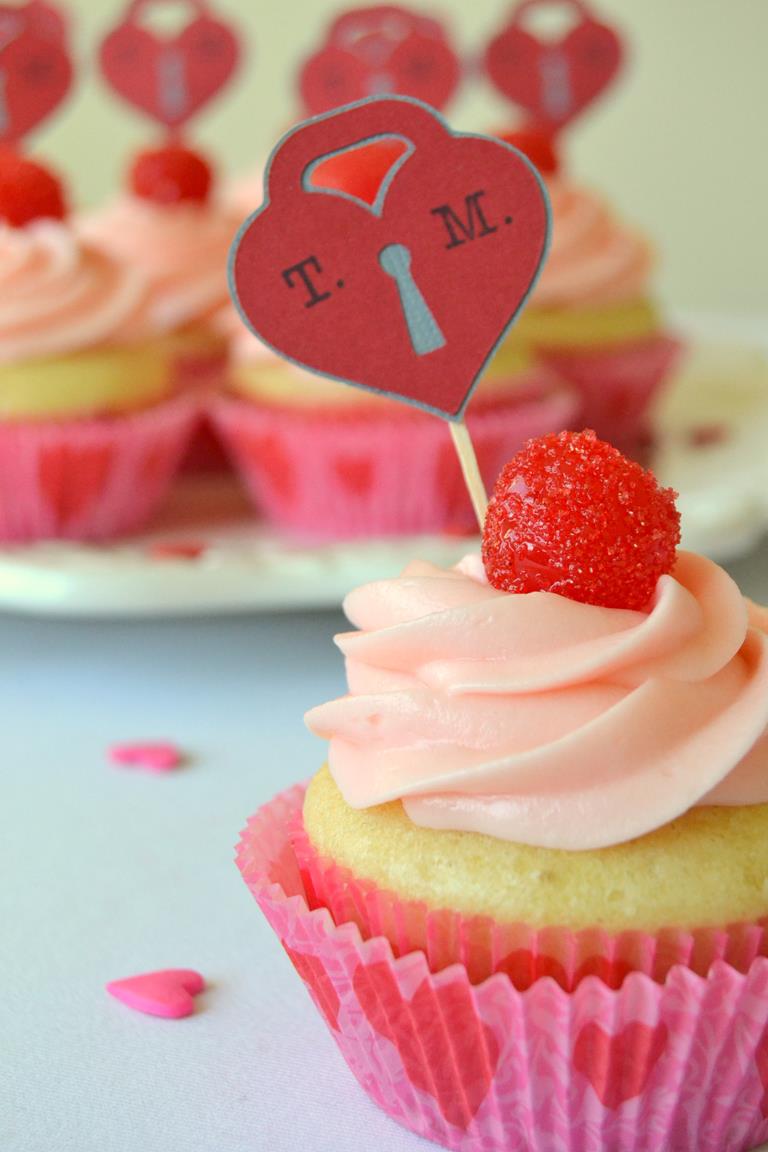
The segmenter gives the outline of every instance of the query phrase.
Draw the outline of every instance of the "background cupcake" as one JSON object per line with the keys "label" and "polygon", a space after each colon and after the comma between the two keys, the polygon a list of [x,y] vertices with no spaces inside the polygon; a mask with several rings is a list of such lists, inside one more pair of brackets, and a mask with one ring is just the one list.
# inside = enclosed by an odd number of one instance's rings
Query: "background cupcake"
{"label": "background cupcake", "polygon": [[547,181],[553,216],[552,241],[548,259],[526,312],[497,354],[485,377],[490,380],[501,377],[525,355],[534,355],[579,391],[584,424],[631,455],[640,455],[652,440],[650,417],[653,401],[673,370],[681,350],[680,340],[666,329],[651,288],[655,256],[650,242],[632,227],[622,223],[606,200],[587,188],[576,184],[560,173],[553,144],[540,134],[532,130],[508,134],[504,139],[527,152]]}
{"label": "background cupcake", "polygon": [[196,417],[192,401],[178,397],[168,347],[153,338],[145,319],[146,294],[141,277],[81,237],[68,218],[60,181],[37,164],[6,150],[0,156],[0,456],[3,480],[0,508],[0,538],[7,541],[60,537],[100,540],[143,525],[164,494],[180,460]]}
{"label": "background cupcake", "polygon": [[[446,531],[471,532],[475,519],[447,426],[433,416],[393,404],[390,400],[312,375],[276,356],[244,328],[233,344],[233,362],[228,393],[212,405],[214,422],[255,504],[273,525],[303,538],[322,539]],[[572,425],[579,408],[574,393],[545,371],[519,372],[514,386],[484,389],[472,400],[467,417],[482,474],[489,483],[505,458],[530,436]]]}
{"label": "background cupcake", "polygon": [[78,223],[85,237],[140,274],[148,286],[147,322],[156,338],[165,341],[173,360],[176,383],[181,387],[210,388],[222,384],[226,375],[228,344],[218,325],[219,314],[228,302],[225,262],[237,226],[231,214],[216,196],[212,168],[202,156],[181,145],[171,144],[139,155],[130,168],[127,191],[97,211],[85,215]]}

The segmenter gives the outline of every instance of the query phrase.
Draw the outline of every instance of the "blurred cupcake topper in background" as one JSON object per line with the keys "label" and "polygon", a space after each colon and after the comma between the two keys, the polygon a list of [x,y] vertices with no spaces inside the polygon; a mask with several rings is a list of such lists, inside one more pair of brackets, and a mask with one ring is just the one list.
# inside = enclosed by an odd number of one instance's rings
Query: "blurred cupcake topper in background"
{"label": "blurred cupcake topper in background", "polygon": [[28,4],[0,6],[0,143],[16,145],[53,112],[65,98],[72,84],[73,70],[68,48],[66,22],[60,10],[40,0],[31,0]]}
{"label": "blurred cupcake topper in background", "polygon": [[240,55],[239,40],[232,27],[213,14],[205,0],[184,0],[182,10],[187,19],[172,29],[159,29],[155,26],[163,15],[179,16],[179,0],[132,0],[122,21],[108,33],[101,45],[100,62],[103,75],[114,92],[129,104],[173,132],[178,130],[204,108],[232,80]]}
{"label": "blurred cupcake topper in background", "polygon": [[439,22],[396,5],[382,5],[348,11],[337,18],[328,30],[324,44],[303,63],[299,77],[300,94],[306,114],[315,115],[369,96],[395,94],[413,96],[441,109],[447,105],[459,84],[461,69],[459,58],[450,42],[445,27]]}
{"label": "blurred cupcake topper in background", "polygon": [[[484,67],[492,83],[504,97],[520,107],[536,128],[554,135],[580,115],[613,83],[621,67],[625,52],[622,42],[614,29],[596,19],[584,0],[523,0],[513,12],[511,20],[490,42],[485,50]],[[563,19],[569,24],[563,32]]]}
{"label": "blurred cupcake topper in background", "polygon": [[[315,373],[400,400],[445,418],[449,423],[478,519],[483,523],[487,501],[463,414],[483,369],[522,308],[543,265],[550,231],[547,195],[535,168],[521,153],[495,139],[455,134],[433,109],[414,99],[399,96],[370,98],[300,124],[279,142],[267,167],[264,205],[242,227],[230,257],[230,289],[246,325],[278,354]],[[365,147],[387,142],[394,146],[386,172],[379,167],[379,186],[365,197],[350,193],[348,184],[324,180],[327,162]]]}

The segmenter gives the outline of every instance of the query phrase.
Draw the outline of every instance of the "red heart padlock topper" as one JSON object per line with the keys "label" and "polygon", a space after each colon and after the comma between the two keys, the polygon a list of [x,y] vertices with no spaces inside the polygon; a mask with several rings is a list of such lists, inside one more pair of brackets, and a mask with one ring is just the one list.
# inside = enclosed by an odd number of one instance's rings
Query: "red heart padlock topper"
{"label": "red heart padlock topper", "polygon": [[524,0],[515,11],[510,24],[489,43],[485,55],[485,67],[492,82],[502,94],[525,110],[535,123],[554,132],[573,120],[611,84],[620,69],[623,56],[622,43],[614,30],[593,17],[583,0],[565,0],[566,6],[572,9],[576,22],[560,41],[540,40],[524,23],[533,12],[555,7],[562,8],[564,0]]}
{"label": "red heart padlock topper", "polygon": [[141,23],[146,10],[159,0],[132,0],[123,21],[105,37],[100,51],[101,70],[112,89],[126,101],[168,128],[177,128],[186,123],[226,85],[233,75],[239,56],[239,42],[231,27],[211,15],[205,0],[187,0],[192,19],[174,36],[163,36]]}
{"label": "red heart padlock topper", "polygon": [[299,85],[304,106],[308,114],[313,115],[372,95],[393,94],[409,95],[441,108],[445,107],[457,87],[460,77],[460,63],[444,28],[439,22],[394,5],[382,5],[344,13],[330,27],[324,46],[307,60],[300,72]]}
{"label": "red heart padlock topper", "polygon": [[65,97],[72,83],[72,67],[66,43],[65,21],[56,9],[37,0],[20,6],[0,5],[0,143],[17,143],[53,112]]}
{"label": "red heart padlock topper", "polygon": [[[530,162],[512,147],[490,138],[454,134],[434,110],[410,98],[388,97],[363,101],[298,126],[280,142],[269,162],[264,206],[244,224],[233,248],[230,271],[232,292],[246,322],[258,336],[280,354],[313,371],[410,402],[454,420],[460,421],[477,379],[529,294],[545,256],[549,227],[548,201],[541,180]],[[371,140],[402,138],[408,146],[386,175],[373,206],[337,190],[319,188],[311,182],[314,170],[325,157]]]}

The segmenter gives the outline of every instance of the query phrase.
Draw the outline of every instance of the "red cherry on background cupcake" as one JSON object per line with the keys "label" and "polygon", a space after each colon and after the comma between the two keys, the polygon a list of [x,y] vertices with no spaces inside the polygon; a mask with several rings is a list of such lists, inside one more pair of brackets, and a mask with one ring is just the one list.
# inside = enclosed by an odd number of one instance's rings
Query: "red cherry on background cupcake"
{"label": "red cherry on background cupcake", "polygon": [[506,465],[498,478],[489,507],[483,535],[482,556],[489,582],[499,590],[517,593],[548,591],[591,605],[640,610],[648,605],[660,576],[673,570],[680,533],[680,516],[675,506],[675,491],[660,486],[653,475],[589,431],[556,433],[531,441]]}
{"label": "red cherry on background cupcake", "polygon": [[552,136],[540,130],[533,128],[523,128],[518,130],[498,134],[498,138],[524,153],[542,175],[547,176],[555,176],[559,170],[560,165],[559,156]]}
{"label": "red cherry on background cupcake", "polygon": [[209,197],[213,176],[211,166],[199,153],[177,144],[171,144],[160,148],[143,152],[136,157],[129,174],[129,182],[132,193],[141,198],[163,206],[185,202],[205,203]]}
{"label": "red cherry on background cupcake", "polygon": [[26,158],[8,148],[1,148],[0,153],[0,221],[16,228],[22,228],[33,221],[46,218],[60,220],[66,216],[66,206],[63,187],[59,179],[41,164]]}

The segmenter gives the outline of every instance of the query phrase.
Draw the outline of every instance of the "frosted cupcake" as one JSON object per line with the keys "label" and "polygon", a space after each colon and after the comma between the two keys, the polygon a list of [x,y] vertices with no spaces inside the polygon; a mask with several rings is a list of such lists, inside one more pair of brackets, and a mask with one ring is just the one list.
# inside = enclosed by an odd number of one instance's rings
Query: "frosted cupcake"
{"label": "frosted cupcake", "polygon": [[150,337],[145,321],[146,294],[141,278],[98,248],[82,240],[67,219],[62,186],[45,168],[5,151],[0,156],[0,464],[3,480],[0,502],[0,539],[6,542],[58,537],[101,539],[132,530],[144,523],[165,493],[189,437],[196,413],[190,401],[176,396],[168,348]]}
{"label": "frosted cupcake", "polygon": [[79,223],[84,236],[132,269],[137,270],[148,285],[147,321],[155,337],[165,340],[173,356],[177,384],[183,387],[212,388],[219,386],[226,376],[228,341],[220,326],[220,314],[229,304],[226,269],[229,248],[237,228],[231,211],[217,198],[211,167],[202,156],[178,144],[139,154],[130,169],[127,191],[98,211],[86,215]]}
{"label": "frosted cupcake", "polygon": [[577,389],[582,399],[584,423],[625,451],[636,454],[651,437],[649,414],[652,402],[673,369],[680,350],[680,341],[666,330],[651,292],[654,254],[646,238],[619,219],[604,198],[558,174],[557,158],[550,144],[532,131],[503,137],[529,154],[547,180],[553,215],[552,243],[548,259],[524,315],[489,367],[488,378],[503,377],[524,351],[533,351]]}
{"label": "frosted cupcake", "polygon": [[[272,525],[305,539],[327,539],[442,531],[471,532],[475,521],[448,429],[442,421],[368,393],[312,375],[276,356],[243,328],[233,345],[233,363],[228,394],[219,398],[212,407],[213,420],[254,502]],[[489,484],[505,460],[529,437],[572,425],[579,411],[575,395],[549,372],[518,373],[514,389],[492,388],[472,400],[467,418],[482,473]]]}
{"label": "frosted cupcake", "polygon": [[310,727],[331,739],[329,772],[271,802],[250,823],[238,852],[241,869],[359,1081],[376,1102],[407,1127],[452,1149],[515,1152],[541,1147],[607,1150],[664,1149],[747,1150],[768,1138],[765,1101],[768,970],[765,941],[768,803],[768,643],[764,615],[746,603],[725,573],[701,557],[674,553],[679,529],[671,494],[587,433],[533,443],[502,473],[488,514],[483,551],[447,573],[423,564],[351,594],[346,608],[360,631],[338,638],[347,659],[349,695],[309,713]]}

